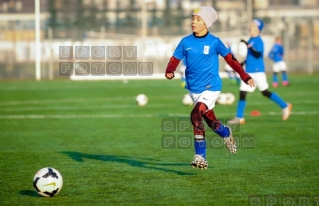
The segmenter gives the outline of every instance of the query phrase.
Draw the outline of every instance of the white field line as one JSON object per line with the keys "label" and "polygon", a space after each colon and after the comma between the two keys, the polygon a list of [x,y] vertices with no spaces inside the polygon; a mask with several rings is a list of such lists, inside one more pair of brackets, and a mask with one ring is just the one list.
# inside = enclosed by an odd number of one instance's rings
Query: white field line
{"label": "white field line", "polygon": [[[96,98],[87,98],[67,99],[58,99],[38,100],[32,100],[18,101],[14,101],[0,102],[0,106],[20,105],[31,104],[52,104],[71,103],[91,102],[101,102],[106,101],[104,102],[111,101],[135,101],[135,97],[131,97],[125,96],[127,97],[116,97]],[[151,98],[153,99],[170,99],[179,98],[175,95],[170,95],[172,96],[157,96]],[[180,99],[182,99],[182,95],[181,94]]]}
{"label": "white field line", "polygon": [[[118,105],[113,105],[93,106],[60,106],[40,107],[10,107],[0,108],[0,112],[8,112],[27,111],[57,111],[64,110],[62,111],[82,110],[96,110],[115,109],[122,109],[131,108],[131,109],[134,107],[138,108],[139,107],[135,104],[122,104]],[[169,104],[150,104],[145,107],[149,108],[168,107],[174,107],[177,105]]]}
{"label": "white field line", "polygon": [[108,118],[106,119],[115,118],[123,118],[127,117],[138,118],[152,117],[156,117],[158,115],[150,114],[132,115],[119,115],[113,114],[115,115],[109,114],[104,114],[100,115],[0,115],[0,119],[77,119],[96,118]]}
{"label": "white field line", "polygon": [[[57,104],[70,103],[97,102],[101,102],[128,101],[135,101],[135,97],[131,97],[128,96],[124,97],[117,97],[95,98],[87,98],[65,99],[58,99],[36,100],[14,101],[0,102],[0,107],[4,106],[21,105],[26,105]],[[153,100],[162,99],[174,99],[178,100],[178,99],[182,100],[182,95],[179,96],[175,95],[166,96],[162,96],[158,95],[160,96],[155,96],[149,97],[149,101]],[[260,105],[269,104],[269,105],[273,104],[265,99],[265,101],[249,101],[248,100],[247,105]],[[292,102],[292,104],[319,103],[319,101],[313,100],[309,99],[311,100],[301,100]]]}
{"label": "white field line", "polygon": [[[95,106],[93,103],[92,106],[89,105],[91,101],[101,101],[107,102],[107,99],[96,99],[92,100],[78,99],[74,100],[70,99],[63,99],[65,100],[50,101],[52,100],[38,101],[27,101],[26,104],[35,104],[39,106],[27,107],[23,106],[22,102],[10,102],[12,107],[8,107],[0,104],[0,112],[6,112],[29,111],[54,111],[61,110],[65,111],[84,110],[94,110],[115,109],[131,108],[136,106],[133,99],[131,104],[121,104],[123,103],[108,105]],[[276,106],[272,102],[268,101],[256,101],[250,102],[248,101],[247,105],[263,105]],[[173,104],[156,104],[150,103],[144,107],[148,108],[171,107],[177,106]],[[301,101],[294,101],[293,104],[295,105],[299,104],[303,106],[307,104],[319,104],[319,101],[305,100],[306,101],[299,100]],[[87,105],[78,105],[72,104],[72,106],[68,103],[76,103],[76,102],[80,103],[81,102],[87,102]],[[59,103],[66,103],[66,106],[55,105]],[[48,104],[56,104],[42,107],[39,105],[45,105]],[[219,105],[216,107],[227,107],[223,106]],[[165,98],[173,98],[167,96]],[[120,100],[123,102],[123,99],[117,99]],[[116,98],[111,100],[116,100]]]}
{"label": "white field line", "polygon": [[[137,115],[137,114],[132,115],[112,114],[87,115],[44,115],[38,114],[40,115],[0,115],[0,119],[84,119],[103,118],[107,119],[118,118],[150,118],[159,117],[164,118],[165,116],[168,117],[183,117],[188,118],[190,114],[167,114],[163,115],[157,114],[141,114]],[[290,114],[295,115],[318,115],[319,113],[318,111],[297,111]],[[269,112],[265,113],[262,113],[261,116],[265,115],[269,116],[276,115],[281,115],[281,112]],[[231,113],[220,113],[217,115],[222,116],[232,116],[235,114]]]}
{"label": "white field line", "polygon": [[[81,102],[108,101],[134,101],[135,97],[125,96],[127,97],[116,97],[94,98],[83,98],[61,99],[56,99],[38,100],[34,100],[12,101],[6,101],[0,102],[0,106],[18,105],[35,104],[51,104],[72,103]],[[313,91],[311,92],[287,92],[286,91],[285,96],[289,95],[298,96],[319,95],[319,91]],[[150,100],[155,99],[153,100],[160,99],[175,99],[177,95],[164,95],[166,96],[161,96],[149,97]],[[247,104],[268,104],[269,101],[262,101],[256,102],[252,101],[248,101]],[[295,103],[319,103],[319,99],[318,101],[308,100],[303,100],[305,101],[292,102]],[[183,94],[182,96],[181,94],[179,99],[182,99]],[[185,95],[187,93],[186,89],[185,91]]]}

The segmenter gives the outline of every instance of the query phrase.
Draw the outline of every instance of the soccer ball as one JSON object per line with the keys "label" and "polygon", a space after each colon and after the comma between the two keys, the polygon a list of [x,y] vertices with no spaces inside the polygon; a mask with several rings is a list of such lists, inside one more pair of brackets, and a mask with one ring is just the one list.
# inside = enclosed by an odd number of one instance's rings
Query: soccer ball
{"label": "soccer ball", "polygon": [[140,94],[136,96],[136,101],[139,106],[144,106],[148,103],[148,99],[146,95],[144,94]]}
{"label": "soccer ball", "polygon": [[233,104],[235,100],[235,96],[231,93],[220,93],[218,100],[217,98],[217,103],[221,105],[229,105]]}
{"label": "soccer ball", "polygon": [[220,93],[218,99],[217,98],[217,103],[221,105],[225,105],[227,101],[227,95],[224,93]]}
{"label": "soccer ball", "polygon": [[45,197],[52,197],[57,194],[58,194],[61,189],[63,185],[63,180],[62,176],[59,171],[55,169],[50,167],[46,167],[39,170],[35,175],[33,179],[33,186],[38,194]]}
{"label": "soccer ball", "polygon": [[235,100],[235,96],[231,93],[226,93],[226,104],[229,105],[233,104]]}
{"label": "soccer ball", "polygon": [[190,95],[189,94],[185,94],[183,97],[182,102],[184,105],[189,106],[193,105],[193,101]]}

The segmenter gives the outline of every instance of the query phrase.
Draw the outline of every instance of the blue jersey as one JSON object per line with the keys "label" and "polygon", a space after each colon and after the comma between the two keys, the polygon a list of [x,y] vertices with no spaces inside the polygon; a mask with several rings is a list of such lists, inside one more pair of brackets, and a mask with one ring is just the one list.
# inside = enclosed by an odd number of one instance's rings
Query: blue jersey
{"label": "blue jersey", "polygon": [[250,50],[249,48],[247,52],[246,63],[246,72],[248,73],[261,72],[265,72],[265,68],[263,56],[264,54],[264,45],[262,40],[260,36],[256,36],[258,37],[253,37],[249,39],[248,44],[249,45],[256,51],[259,52],[261,52],[261,56],[258,58],[257,59]]}
{"label": "blue jersey", "polygon": [[178,45],[175,50],[173,56],[181,61],[185,57],[185,62],[186,68],[185,73],[186,83],[185,88],[194,93],[200,93],[206,90],[215,91],[221,91],[222,83],[221,79],[219,75],[219,55],[224,57],[230,52],[225,46],[220,39],[209,33],[203,37],[196,37],[192,34],[183,38]]}
{"label": "blue jersey", "polygon": [[272,61],[277,62],[283,61],[284,51],[284,49],[282,45],[280,44],[275,44],[270,52],[269,52],[268,56]]}

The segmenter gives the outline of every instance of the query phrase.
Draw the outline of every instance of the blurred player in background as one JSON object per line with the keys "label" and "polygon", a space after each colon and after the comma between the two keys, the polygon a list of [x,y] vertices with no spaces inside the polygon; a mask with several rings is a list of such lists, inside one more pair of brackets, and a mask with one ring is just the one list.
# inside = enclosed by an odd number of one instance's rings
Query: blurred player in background
{"label": "blurred player in background", "polygon": [[[234,83],[240,84],[240,78],[234,70],[226,63],[225,62],[225,66],[224,68],[231,82]],[[230,53],[235,56],[231,49],[231,43],[227,41],[226,44],[227,48],[229,49],[229,53]]]}
{"label": "blurred player in background", "polygon": [[182,88],[184,88],[186,84],[185,72],[186,68],[186,63],[185,58],[183,58],[182,63],[180,66],[179,70],[181,75],[182,85],[181,83]]}
{"label": "blurred player in background", "polygon": [[272,82],[273,87],[278,87],[278,80],[277,76],[279,72],[282,72],[282,85],[284,86],[288,86],[288,81],[287,72],[286,74],[287,67],[285,62],[283,58],[284,56],[284,48],[282,44],[282,40],[280,37],[276,37],[274,46],[272,48],[268,55],[269,59],[271,59],[273,62],[273,84]]}
{"label": "blurred player in background", "polygon": [[174,78],[174,73],[180,61],[184,58],[186,63],[185,78],[186,83],[185,87],[188,91],[195,104],[191,112],[190,117],[193,128],[194,138],[195,155],[191,164],[195,168],[206,169],[208,166],[206,159],[206,148],[205,129],[202,120],[203,117],[208,126],[217,134],[222,137],[227,148],[232,153],[236,153],[237,147],[231,132],[230,128],[217,119],[213,110],[216,101],[221,91],[222,83],[219,73],[219,55],[221,55],[225,60],[240,76],[243,81],[250,86],[254,86],[254,81],[242,68],[240,64],[225,46],[219,38],[209,33],[209,29],[218,18],[217,13],[212,7],[204,6],[194,10],[192,16],[192,23],[191,25],[193,33],[185,37],[180,41],[173,54],[166,68],[165,76],[168,80]]}
{"label": "blurred player in background", "polygon": [[[280,97],[276,94],[268,90],[269,85],[268,85],[266,76],[265,72],[264,57],[264,45],[262,40],[260,34],[263,28],[264,24],[260,19],[254,19],[249,28],[250,39],[246,42],[245,40],[241,40],[241,42],[245,43],[248,49],[246,59],[245,61],[246,67],[245,71],[255,80],[256,85],[263,96],[267,97],[278,105],[282,110],[282,120],[287,120],[290,115],[290,112],[292,108],[291,104],[287,103]],[[245,124],[244,112],[246,105],[246,96],[248,92],[253,92],[256,88],[247,86],[244,82],[241,82],[240,89],[239,100],[237,108],[237,113],[235,118],[228,121],[228,124]]]}

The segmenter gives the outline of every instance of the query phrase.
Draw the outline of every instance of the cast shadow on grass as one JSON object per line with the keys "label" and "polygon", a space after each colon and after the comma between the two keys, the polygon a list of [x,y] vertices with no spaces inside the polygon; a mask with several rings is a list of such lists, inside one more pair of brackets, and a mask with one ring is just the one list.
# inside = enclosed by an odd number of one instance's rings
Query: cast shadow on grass
{"label": "cast shadow on grass", "polygon": [[91,159],[103,161],[108,162],[114,162],[123,163],[131,166],[144,168],[148,169],[152,169],[165,172],[169,172],[174,173],[178,175],[195,175],[194,173],[178,171],[176,170],[166,168],[162,168],[164,165],[164,167],[171,166],[189,166],[188,164],[176,163],[167,163],[163,164],[159,163],[150,162],[143,160],[138,160],[135,158],[130,157],[126,156],[106,155],[85,154],[80,152],[75,152],[68,151],[64,152],[60,152],[67,155],[72,159],[79,162],[84,162],[84,159]]}
{"label": "cast shadow on grass", "polygon": [[18,192],[20,193],[18,194],[29,196],[35,197],[39,197],[38,193],[36,191],[30,190],[22,190]]}

